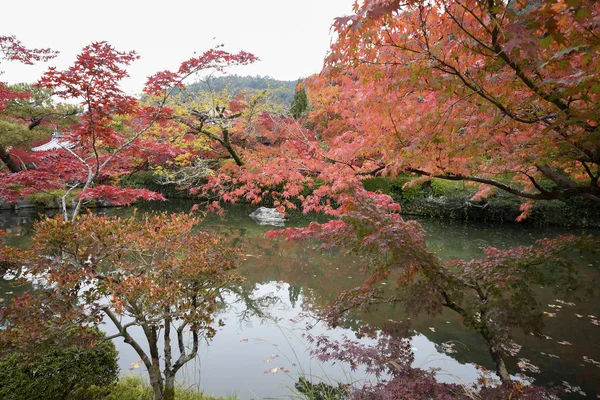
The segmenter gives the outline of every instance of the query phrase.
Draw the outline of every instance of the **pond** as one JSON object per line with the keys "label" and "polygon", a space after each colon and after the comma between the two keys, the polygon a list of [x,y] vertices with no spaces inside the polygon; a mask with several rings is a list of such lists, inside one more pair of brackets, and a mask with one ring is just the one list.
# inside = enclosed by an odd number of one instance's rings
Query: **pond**
{"label": "pond", "polygon": [[[364,371],[351,371],[347,366],[323,364],[312,359],[308,353],[309,345],[303,337],[307,323],[315,324],[313,320],[298,317],[307,307],[325,305],[344,289],[358,284],[361,280],[361,257],[350,257],[330,251],[324,253],[316,250],[313,246],[266,239],[263,234],[272,228],[257,225],[248,215],[253,209],[239,206],[230,208],[224,218],[212,215],[203,222],[204,228],[218,231],[233,242],[242,244],[241,270],[246,279],[243,287],[227,296],[228,305],[219,316],[226,322],[210,344],[205,344],[200,355],[179,377],[179,384],[219,396],[236,395],[241,399],[284,398],[293,394],[295,380],[301,375],[330,383],[343,382],[359,383],[366,378]],[[600,326],[600,294],[582,293],[570,299],[557,297],[550,288],[539,288],[537,295],[546,312],[546,340],[517,334],[517,342],[523,346],[517,357],[508,361],[510,373],[520,372],[516,364],[519,358],[525,358],[542,370],[540,374],[530,374],[538,383],[577,386],[591,398],[600,394]],[[493,364],[482,339],[462,326],[458,317],[450,311],[436,318],[420,317],[411,319],[411,341],[415,354],[415,366],[438,369],[438,379],[447,382],[473,383],[479,376],[478,365],[494,370]],[[517,245],[528,245],[543,237],[552,237],[565,233],[600,233],[553,228],[532,227],[510,223],[500,224],[469,223],[444,220],[420,220],[429,235],[428,246],[443,259],[469,259],[481,256],[487,246],[505,248]],[[353,329],[363,325],[379,326],[389,318],[408,320],[399,310],[381,309],[366,315],[358,315],[344,328],[328,330],[319,323],[312,330],[312,334],[325,333],[335,338],[354,337]],[[22,246],[31,234],[31,225],[37,214],[31,210],[0,213],[0,228],[9,230],[9,243]],[[136,353],[121,341],[117,340],[122,374],[146,375]],[[585,280],[598,280],[600,276],[600,261],[574,255]],[[188,211],[193,203],[182,201],[139,205],[139,211],[157,210]],[[292,213],[285,226],[303,226],[315,218]],[[0,281],[0,300],[5,301],[17,290]],[[132,208],[99,209],[99,211],[118,215],[131,215]],[[450,351],[448,343],[454,344]]]}

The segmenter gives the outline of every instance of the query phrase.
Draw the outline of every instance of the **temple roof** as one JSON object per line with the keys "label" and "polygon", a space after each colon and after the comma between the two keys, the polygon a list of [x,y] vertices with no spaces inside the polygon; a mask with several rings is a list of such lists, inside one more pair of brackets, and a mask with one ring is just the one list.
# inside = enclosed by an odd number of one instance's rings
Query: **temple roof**
{"label": "temple roof", "polygon": [[37,146],[31,149],[33,152],[43,151],[58,150],[56,149],[66,148],[70,149],[74,147],[74,143],[68,141],[62,140],[62,134],[56,132],[52,134],[52,139],[48,142],[39,146]]}

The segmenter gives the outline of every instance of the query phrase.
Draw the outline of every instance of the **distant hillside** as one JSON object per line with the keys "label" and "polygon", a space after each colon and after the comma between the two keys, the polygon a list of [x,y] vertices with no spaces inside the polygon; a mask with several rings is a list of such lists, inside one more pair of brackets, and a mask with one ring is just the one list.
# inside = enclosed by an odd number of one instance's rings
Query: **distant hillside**
{"label": "distant hillside", "polygon": [[265,76],[250,76],[228,75],[220,77],[211,77],[205,82],[194,83],[187,86],[187,90],[193,92],[200,92],[210,90],[215,92],[219,92],[226,89],[233,96],[242,91],[249,90],[254,91],[260,91],[270,89],[269,100],[281,105],[287,110],[291,103],[294,96],[296,85],[299,81],[286,81],[278,80]]}

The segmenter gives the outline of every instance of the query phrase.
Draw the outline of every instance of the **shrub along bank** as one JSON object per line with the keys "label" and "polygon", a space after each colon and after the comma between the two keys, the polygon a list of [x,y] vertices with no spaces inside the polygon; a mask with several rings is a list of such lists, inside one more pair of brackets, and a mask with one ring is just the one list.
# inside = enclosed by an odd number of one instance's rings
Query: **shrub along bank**
{"label": "shrub along bank", "polygon": [[[399,177],[394,179],[383,177],[367,178],[363,182],[366,189],[372,191],[380,191],[390,195],[402,205],[403,213],[431,217],[449,218],[467,220],[502,221],[513,222],[520,214],[521,199],[515,196],[499,190],[492,196],[484,200],[476,201],[470,201],[478,189],[465,182],[434,179],[409,188],[403,186],[413,178],[409,177]],[[580,227],[600,227],[600,204],[576,198],[570,198],[562,200],[538,201],[525,223],[540,225],[556,225]]]}

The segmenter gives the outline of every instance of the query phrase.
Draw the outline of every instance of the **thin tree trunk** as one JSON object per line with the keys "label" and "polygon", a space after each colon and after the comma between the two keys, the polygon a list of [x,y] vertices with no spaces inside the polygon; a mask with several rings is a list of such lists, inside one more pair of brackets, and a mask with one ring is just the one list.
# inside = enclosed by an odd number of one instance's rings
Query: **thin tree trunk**
{"label": "thin tree trunk", "polygon": [[158,353],[157,340],[151,340],[156,337],[155,330],[149,328],[144,323],[142,326],[150,348],[151,357],[149,357],[138,343],[127,331],[128,325],[123,326],[115,313],[111,311],[109,307],[103,307],[102,309],[119,331],[119,336],[123,337],[125,342],[131,346],[141,358],[147,370],[150,380],[150,384],[153,390],[154,396],[154,400],[163,400],[163,383],[160,368]]}
{"label": "thin tree trunk", "polygon": [[241,159],[230,143],[229,145],[225,145],[225,146],[227,150],[230,154],[238,166],[243,166],[244,164],[243,160]]}
{"label": "thin tree trunk", "polygon": [[152,326],[147,326],[146,324],[142,324],[142,328],[147,339],[150,352],[151,366],[148,370],[150,381],[154,394],[154,400],[164,400],[164,384],[160,368],[160,363],[158,345],[158,336],[156,327]]}
{"label": "thin tree trunk", "polygon": [[[490,330],[487,326],[483,326],[479,332],[484,339],[488,347],[488,350],[496,367],[496,372],[503,384],[510,385],[512,381],[501,353],[498,347],[490,334]],[[442,290],[440,292],[445,301],[442,305],[454,311],[463,317],[467,317],[466,311],[461,307],[452,301],[446,291]],[[482,310],[482,320],[485,318],[486,312]],[[479,291],[479,296],[483,299],[486,297]]]}
{"label": "thin tree trunk", "polygon": [[164,395],[163,400],[175,400],[175,376],[171,371],[165,370],[165,376]]}
{"label": "thin tree trunk", "polygon": [[163,383],[160,371],[160,367],[153,363],[152,368],[148,369],[149,379],[150,377],[150,384],[153,390],[154,400],[164,400],[163,393]]}
{"label": "thin tree trunk", "polygon": [[[174,384],[175,386],[175,372],[172,368],[172,362],[171,339],[170,335],[171,331],[171,322],[172,322],[170,317],[165,317],[164,336],[164,361],[165,365],[164,372],[165,377],[164,396],[164,400],[175,400]],[[170,311],[168,307],[165,310],[167,316]]]}
{"label": "thin tree trunk", "polygon": [[[508,371],[499,347],[495,340],[493,338],[488,327],[484,327],[482,331],[480,332],[486,342],[488,346],[488,350],[495,364],[496,368],[496,373],[499,377],[504,385],[511,385],[512,381],[510,375]],[[482,320],[485,316],[485,313],[482,313]]]}

